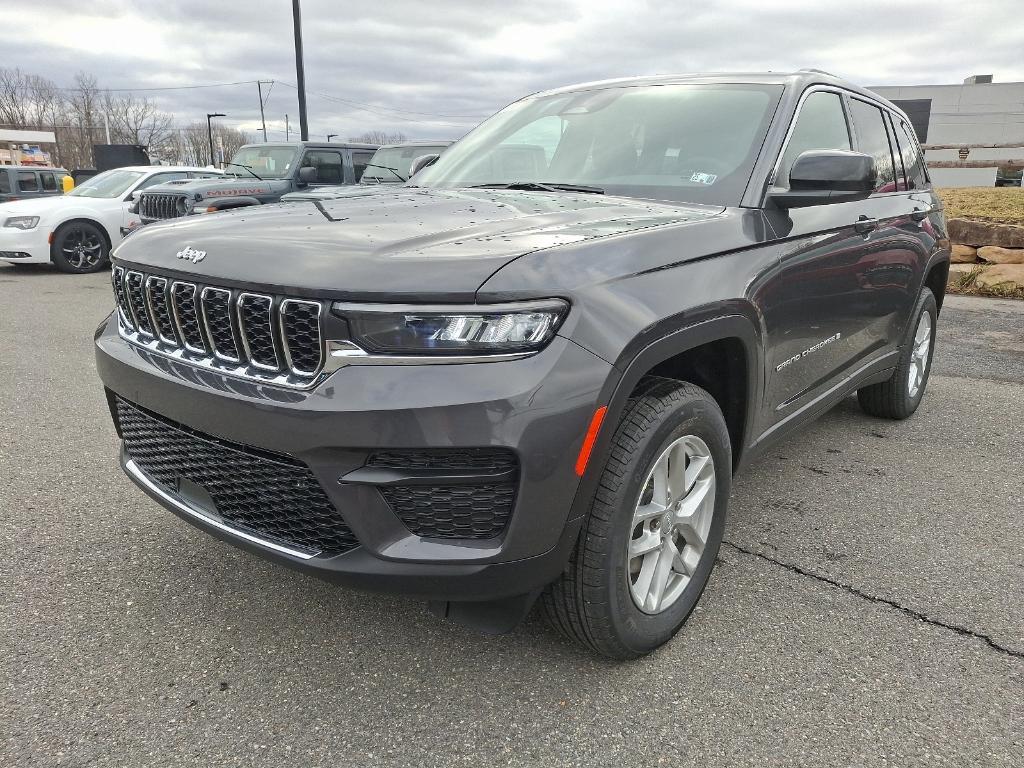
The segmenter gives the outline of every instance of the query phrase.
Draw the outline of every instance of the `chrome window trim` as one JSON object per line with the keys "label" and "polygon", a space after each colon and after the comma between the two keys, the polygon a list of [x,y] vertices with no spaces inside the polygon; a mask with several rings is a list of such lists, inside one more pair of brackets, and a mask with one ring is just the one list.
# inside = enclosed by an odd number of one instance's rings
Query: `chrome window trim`
{"label": "chrome window trim", "polygon": [[179,497],[171,494],[152,481],[132,459],[127,458],[124,464],[125,471],[132,480],[176,510],[190,517],[196,518],[207,524],[232,535],[274,551],[305,560],[309,560],[321,554],[320,550],[303,550],[291,548],[254,535],[210,515],[204,511],[187,504]]}
{"label": "chrome window trim", "polygon": [[217,348],[216,342],[210,328],[206,307],[208,294],[227,294],[228,299],[227,317],[235,350],[238,351],[238,346],[233,325],[231,308],[232,298],[232,290],[210,286],[206,286],[202,289],[200,303],[201,307],[202,323],[213,354],[216,358],[233,363],[241,363],[241,358],[223,354]]}
{"label": "chrome window trim", "polygon": [[[249,364],[258,369],[277,372],[281,369],[281,359],[278,349],[278,345],[274,325],[274,300],[272,296],[248,292],[240,292],[237,298],[235,307],[242,347]],[[243,304],[246,298],[254,298],[266,300],[269,304],[267,318],[270,331],[275,361],[275,365],[271,366],[256,361],[252,355],[246,331],[246,325],[243,319]]]}
{"label": "chrome window trim", "polygon": [[[165,337],[161,331],[160,325],[156,320],[156,313],[152,303],[152,298],[150,294],[150,283],[163,282],[163,293],[165,309],[169,309],[168,305],[168,282],[166,278],[158,275],[148,275],[145,280],[144,285],[144,296],[150,316],[153,321],[154,336],[163,343],[178,346],[177,339]],[[173,326],[174,324],[174,317],[172,312],[170,315]]]}
{"label": "chrome window trim", "polygon": [[202,320],[199,314],[200,310],[197,298],[197,286],[193,283],[181,281],[172,281],[170,287],[170,295],[172,311],[177,330],[182,342],[181,346],[187,351],[196,354],[207,355],[208,351],[205,347],[206,342],[203,338],[204,348],[198,348],[191,346],[187,342],[177,304],[175,290],[177,286],[184,286],[191,289],[191,295],[193,303],[196,308],[196,321],[200,328],[200,334],[202,337]]}
{"label": "chrome window trim", "polygon": [[139,322],[139,317],[138,310],[133,303],[129,290],[129,281],[132,275],[138,275],[140,280],[140,289],[142,292],[143,308],[147,315],[147,319],[152,327],[156,328],[148,309],[148,302],[145,293],[145,275],[141,272],[137,270],[128,270],[125,274],[125,281],[126,299],[129,307],[132,311],[136,332],[143,336],[154,338],[154,334],[144,329]]}
{"label": "chrome window trim", "polygon": [[[323,313],[323,302],[300,299],[285,299],[280,304],[278,316],[278,320],[285,358],[288,368],[294,375],[304,377],[315,377],[323,370],[325,362],[325,342],[320,324],[320,319]],[[290,345],[285,326],[287,307],[291,304],[300,304],[316,306],[317,310],[317,318],[320,352],[318,366],[313,371],[304,371],[295,367],[291,354]]]}

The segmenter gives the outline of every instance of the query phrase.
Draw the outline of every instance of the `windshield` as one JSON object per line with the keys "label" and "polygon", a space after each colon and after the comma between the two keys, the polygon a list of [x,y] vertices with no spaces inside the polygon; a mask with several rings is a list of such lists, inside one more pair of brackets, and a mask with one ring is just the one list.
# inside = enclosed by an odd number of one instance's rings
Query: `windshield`
{"label": "windshield", "polygon": [[237,166],[248,166],[258,176],[264,179],[273,178],[284,178],[289,176],[297,154],[297,148],[293,146],[260,145],[243,147],[236,152],[231,161],[234,165],[227,165],[224,172],[237,176],[253,177],[245,169]]}
{"label": "windshield", "polygon": [[67,193],[70,196],[76,196],[94,198],[114,198],[123,194],[137,181],[145,174],[140,171],[132,171],[120,169],[115,169],[101,173],[86,180]]}
{"label": "windshield", "polygon": [[478,127],[415,177],[415,186],[450,187],[529,182],[584,185],[602,188],[606,193],[636,197],[727,205],[738,204],[783,87],[745,84],[655,85],[651,86],[617,86],[528,98],[509,106]]}
{"label": "windshield", "polygon": [[361,177],[361,182],[374,184],[381,183],[398,183],[402,180],[386,168],[392,168],[405,179],[409,177],[413,161],[420,156],[431,154],[439,154],[446,149],[448,145],[437,145],[435,146],[404,146],[382,147],[377,150],[369,161],[372,165],[368,166]]}

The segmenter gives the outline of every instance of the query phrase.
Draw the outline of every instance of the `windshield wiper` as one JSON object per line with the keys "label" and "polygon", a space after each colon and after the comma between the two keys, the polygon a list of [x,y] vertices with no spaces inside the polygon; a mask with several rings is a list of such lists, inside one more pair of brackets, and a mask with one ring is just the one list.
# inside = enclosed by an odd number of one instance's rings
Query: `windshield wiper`
{"label": "windshield wiper", "polygon": [[240,167],[244,169],[251,175],[261,181],[264,180],[259,176],[258,176],[250,166],[242,164],[230,162],[227,162],[223,165],[228,166]]}
{"label": "windshield wiper", "polygon": [[561,192],[574,192],[598,194],[605,194],[605,189],[598,187],[561,183],[543,182],[522,181],[506,183],[492,183],[475,185],[471,188],[510,189],[515,190]]}
{"label": "windshield wiper", "polygon": [[[382,169],[387,170],[394,174],[400,181],[404,182],[408,180],[407,178],[402,176],[395,168],[388,166],[380,165],[372,163],[367,163],[366,167],[378,168]],[[378,181],[379,184],[379,178]]]}

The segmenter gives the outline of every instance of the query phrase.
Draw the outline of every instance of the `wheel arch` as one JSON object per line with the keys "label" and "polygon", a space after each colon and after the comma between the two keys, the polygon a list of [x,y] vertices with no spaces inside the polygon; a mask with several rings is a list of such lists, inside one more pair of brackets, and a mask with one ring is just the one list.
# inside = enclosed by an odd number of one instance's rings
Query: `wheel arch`
{"label": "wheel arch", "polygon": [[49,236],[50,254],[51,262],[53,259],[53,254],[55,243],[57,233],[63,228],[70,224],[79,223],[85,223],[90,224],[96,227],[104,238],[107,248],[107,257],[109,258],[113,248],[113,238],[105,225],[99,219],[86,215],[78,215],[76,216],[71,216],[54,225]]}
{"label": "wheel arch", "polygon": [[[745,314],[730,314],[688,325],[660,336],[615,365],[622,375],[606,384],[600,400],[607,408],[573,504],[570,520],[585,514],[598,483],[602,468],[606,462],[613,434],[632,394],[645,377],[655,375],[686,380],[708,390],[723,409],[733,445],[733,469],[740,467],[756,424],[757,406],[760,401],[763,387],[763,347],[758,325]],[[726,355],[716,365],[708,365],[723,351]],[[729,380],[723,381],[714,377],[725,370]]]}

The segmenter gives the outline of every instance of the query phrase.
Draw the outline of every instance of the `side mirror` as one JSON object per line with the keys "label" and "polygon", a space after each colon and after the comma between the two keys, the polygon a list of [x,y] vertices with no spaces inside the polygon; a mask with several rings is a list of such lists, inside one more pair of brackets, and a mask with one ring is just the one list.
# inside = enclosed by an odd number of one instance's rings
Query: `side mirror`
{"label": "side mirror", "polygon": [[428,154],[415,158],[410,167],[409,177],[410,178],[424,168],[428,167],[436,162],[441,155],[435,153],[433,154]]}
{"label": "side mirror", "polygon": [[810,150],[800,154],[792,166],[789,177],[789,189],[773,189],[769,194],[770,199],[780,208],[795,208],[859,200],[869,197],[876,188],[877,174],[874,158],[867,154],[843,150]]}
{"label": "side mirror", "polygon": [[306,185],[318,182],[318,171],[316,167],[312,166],[303,166],[298,169],[297,179],[300,184]]}

